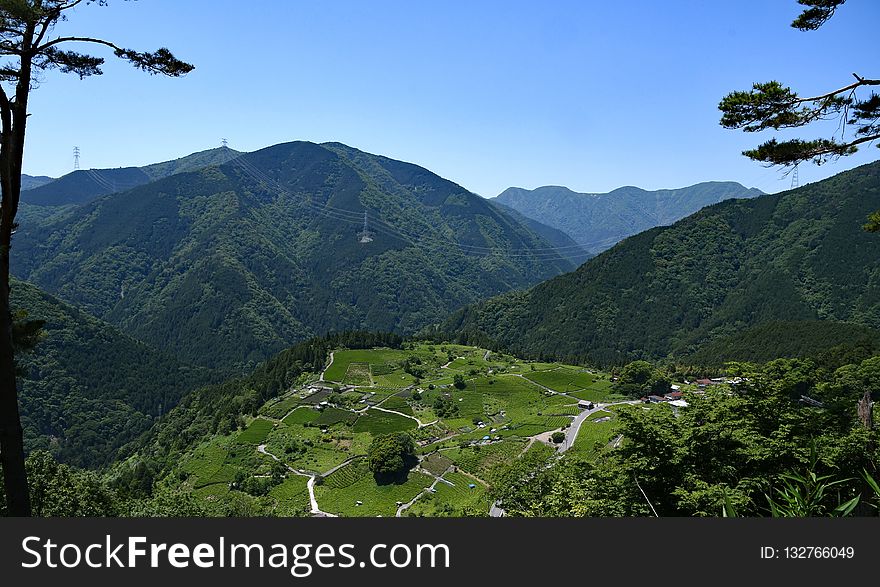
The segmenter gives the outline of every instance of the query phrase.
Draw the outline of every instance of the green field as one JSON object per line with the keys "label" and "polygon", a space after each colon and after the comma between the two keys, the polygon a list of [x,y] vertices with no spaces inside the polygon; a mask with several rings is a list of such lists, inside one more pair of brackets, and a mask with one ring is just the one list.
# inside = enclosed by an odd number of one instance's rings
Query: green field
{"label": "green field", "polygon": [[369,363],[362,363],[350,362],[343,379],[344,384],[358,386],[367,386],[372,385],[370,367]]}
{"label": "green field", "polygon": [[[603,411],[599,411],[591,415],[581,426],[576,439],[569,452],[589,457],[594,457],[607,448],[609,444],[618,434],[619,422],[615,413]],[[611,420],[596,422],[606,418]]]}
{"label": "green field", "polygon": [[426,494],[421,497],[405,512],[406,516],[456,517],[467,514],[472,515],[478,514],[487,515],[491,506],[491,501],[488,496],[486,488],[480,483],[460,473],[449,472],[442,477],[454,485],[438,482],[435,486],[435,492]]}
{"label": "green field", "polygon": [[321,412],[319,417],[313,421],[313,424],[317,426],[331,426],[340,423],[352,423],[359,417],[354,412],[333,407],[334,406],[326,406]]}
{"label": "green field", "polygon": [[321,416],[321,413],[314,409],[305,406],[297,408],[281,421],[288,426],[297,425],[302,425],[314,422],[316,420]]}
{"label": "green field", "polygon": [[272,488],[268,495],[276,501],[274,512],[275,515],[284,517],[305,515],[309,512],[310,506],[307,485],[308,478],[298,475],[291,474],[282,483]]}
{"label": "green field", "polygon": [[418,424],[415,420],[396,414],[381,411],[381,410],[370,409],[358,418],[352,429],[356,432],[368,432],[374,435],[378,435],[409,430],[417,428]]}
{"label": "green field", "polygon": [[325,372],[324,377],[325,381],[343,382],[351,364],[357,363],[369,366],[374,373],[387,372],[389,366],[396,367],[397,363],[406,358],[406,352],[401,350],[385,349],[369,349],[365,350],[339,350],[334,352],[333,362]]}
{"label": "green field", "polygon": [[300,403],[300,399],[294,395],[290,395],[276,402],[267,404],[261,408],[260,413],[270,418],[279,419],[283,418]]}
{"label": "green field", "polygon": [[244,444],[251,444],[255,445],[263,443],[274,426],[272,422],[261,418],[255,418],[247,428],[238,435],[237,442]]}
{"label": "green field", "polygon": [[526,445],[525,441],[511,439],[483,446],[450,449],[442,452],[443,456],[447,457],[460,469],[483,479],[496,465],[513,461],[522,451]]}
{"label": "green field", "polygon": [[[406,512],[406,516],[441,516],[486,515],[490,506],[484,482],[492,481],[502,466],[515,461],[523,452],[530,436],[568,426],[579,411],[575,397],[602,402],[614,397],[607,375],[589,373],[580,367],[526,362],[492,352],[486,360],[485,350],[457,345],[408,344],[404,349],[337,350],[325,377],[326,381],[362,386],[356,391],[334,392],[326,389],[309,395],[305,387],[264,404],[245,429],[204,442],[180,460],[176,471],[183,487],[194,494],[214,515],[234,515],[238,512],[260,512],[264,515],[289,516],[308,515],[307,477],[293,474],[261,496],[248,495],[232,481],[246,477],[266,478],[275,462],[256,448],[260,444],[290,467],[320,475],[342,464],[340,469],[322,479],[315,489],[321,510],[345,516],[394,516],[398,501],[406,503],[419,494],[419,498]],[[417,443],[417,453],[423,456],[419,471],[411,471],[405,483],[378,486],[364,458],[375,435],[408,431]],[[664,409],[665,406],[612,406],[584,423],[570,453],[593,458],[616,436],[617,414],[624,409]],[[439,481],[433,493],[424,491],[435,479],[424,471],[452,482],[452,486]],[[454,373],[464,374],[464,390],[452,386]],[[530,450],[553,454],[554,448],[535,442]],[[421,382],[407,390],[417,380],[403,368],[420,373]],[[594,420],[611,414],[613,420],[598,423]],[[421,428],[411,416],[430,424]],[[449,368],[440,367],[456,356]]]}
{"label": "green field", "polygon": [[[316,498],[322,510],[345,516],[368,517],[379,516],[394,517],[398,507],[397,502],[407,502],[431,485],[433,480],[429,476],[416,472],[410,472],[406,481],[400,484],[377,485],[369,469],[365,459],[360,459],[342,468],[326,478],[315,489]],[[358,500],[363,503],[357,505]]]}

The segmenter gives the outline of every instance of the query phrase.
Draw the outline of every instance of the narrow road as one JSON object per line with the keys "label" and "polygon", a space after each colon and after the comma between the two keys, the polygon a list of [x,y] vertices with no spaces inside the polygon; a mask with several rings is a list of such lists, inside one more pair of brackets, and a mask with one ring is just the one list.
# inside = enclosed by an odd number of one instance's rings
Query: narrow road
{"label": "narrow road", "polygon": [[257,447],[258,452],[266,455],[278,462],[282,462],[287,468],[291,472],[299,476],[308,477],[307,486],[310,504],[310,512],[313,516],[320,517],[338,517],[333,514],[320,510],[315,496],[314,487],[316,476],[311,474],[300,471],[283,462],[276,456],[267,450],[265,444],[262,444]]}
{"label": "narrow road", "polygon": [[422,423],[417,417],[410,415],[394,410],[383,408],[378,404],[366,409],[374,409],[389,413],[396,414],[413,420],[417,422],[419,428],[423,428],[429,426],[438,422],[439,420],[434,421],[426,423]]}
{"label": "narrow road", "polygon": [[324,380],[324,374],[330,367],[333,363],[334,359],[334,353],[332,350],[330,353],[330,360],[327,366],[323,371],[322,369],[319,379],[319,381],[323,382]]}
{"label": "narrow road", "polygon": [[424,495],[429,492],[435,488],[438,482],[447,482],[439,477],[435,476],[433,483],[429,487],[425,489],[420,492],[408,502],[399,506],[396,513],[395,517],[402,517],[403,512],[405,512],[410,507],[419,499]]}
{"label": "narrow road", "polygon": [[565,439],[557,448],[557,452],[562,453],[568,450],[573,446],[582,425],[591,415],[608,407],[616,405],[622,405],[626,404],[633,405],[637,405],[641,403],[640,399],[628,401],[618,402],[607,404],[596,404],[593,409],[585,410],[578,414],[567,430]]}

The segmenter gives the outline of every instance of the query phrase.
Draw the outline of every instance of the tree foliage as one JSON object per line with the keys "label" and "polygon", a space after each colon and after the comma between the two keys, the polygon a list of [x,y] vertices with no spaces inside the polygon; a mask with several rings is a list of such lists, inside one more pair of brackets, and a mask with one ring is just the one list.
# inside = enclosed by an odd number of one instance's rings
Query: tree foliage
{"label": "tree foliage", "polygon": [[415,444],[413,438],[404,432],[382,435],[374,438],[368,450],[368,459],[371,472],[379,479],[395,479],[405,475],[413,465],[415,461]]}
{"label": "tree foliage", "polygon": [[[718,106],[722,112],[721,125],[726,128],[754,132],[773,129],[804,127],[818,121],[833,118],[841,120],[841,137],[821,138],[806,140],[797,138],[783,141],[773,138],[752,149],[742,152],[749,158],[772,165],[792,166],[805,161],[821,164],[828,160],[855,153],[860,145],[880,138],[880,96],[866,89],[880,84],[880,79],[872,79],[853,73],[854,82],[817,96],[803,97],[779,81],[755,83],[749,91],[735,91],[724,97]],[[807,7],[791,26],[803,31],[816,30],[832,17],[835,11],[846,0],[797,0]]]}

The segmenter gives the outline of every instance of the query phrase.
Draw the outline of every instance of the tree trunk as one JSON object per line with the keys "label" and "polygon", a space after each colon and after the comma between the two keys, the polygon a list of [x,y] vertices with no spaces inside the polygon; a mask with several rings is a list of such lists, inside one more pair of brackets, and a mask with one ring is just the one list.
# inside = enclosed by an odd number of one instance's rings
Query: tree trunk
{"label": "tree trunk", "polygon": [[0,459],[4,473],[4,481],[8,516],[31,516],[29,493],[24,462],[23,431],[20,421],[12,343],[12,319],[9,302],[9,259],[8,248],[0,247]]}
{"label": "tree trunk", "polygon": [[[12,319],[10,303],[10,257],[11,241],[15,228],[15,217],[18,211],[23,154],[27,116],[27,105],[31,75],[31,62],[23,57],[21,64],[21,74],[17,85],[15,104],[10,104],[4,91],[0,108],[0,117],[2,121],[2,132],[0,136],[0,183],[2,187],[2,201],[0,205],[0,461],[3,467],[8,516],[31,516],[30,499],[25,466],[23,435],[18,404],[12,333]],[[28,25],[27,39],[33,38],[33,25]]]}

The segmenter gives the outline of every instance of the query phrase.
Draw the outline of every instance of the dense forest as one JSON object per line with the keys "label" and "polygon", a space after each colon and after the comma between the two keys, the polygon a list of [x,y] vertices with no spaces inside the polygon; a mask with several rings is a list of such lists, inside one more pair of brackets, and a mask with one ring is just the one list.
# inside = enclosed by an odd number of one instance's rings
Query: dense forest
{"label": "dense forest", "polygon": [[[699,359],[715,362],[800,355],[804,345],[814,351],[835,346],[848,337],[827,337],[830,329],[817,321],[845,322],[872,328],[880,327],[880,240],[861,229],[868,214],[880,205],[880,163],[872,163],[796,190],[745,200],[731,200],[710,206],[672,226],[653,229],[630,238],[571,272],[527,290],[502,295],[460,310],[438,328],[441,335],[492,343],[524,355],[593,361],[601,364],[624,363],[635,358],[687,358],[706,344],[719,343]],[[749,349],[740,343],[725,346],[724,340],[734,341],[750,328],[772,321],[779,327],[795,321],[803,338],[786,337],[784,329],[767,336],[770,325]],[[863,329],[858,337],[876,340],[876,334]]]}
{"label": "dense forest", "polygon": [[151,428],[156,418],[170,410],[191,390],[218,378],[205,368],[189,366],[124,334],[117,329],[40,291],[31,284],[14,280],[12,292],[12,307],[18,312],[26,312],[26,319],[44,322],[40,338],[32,351],[18,354],[17,363],[20,373],[22,421],[28,450],[44,449],[50,451],[58,460],[84,467],[99,467],[113,461],[119,448]]}

